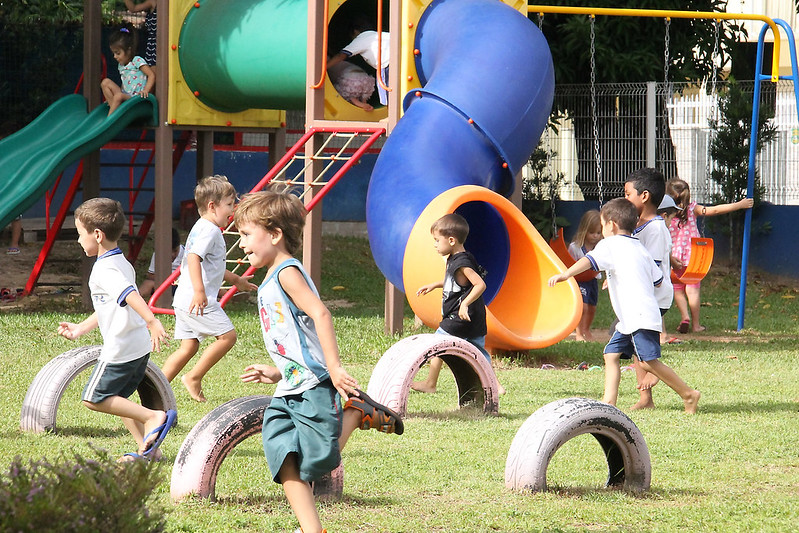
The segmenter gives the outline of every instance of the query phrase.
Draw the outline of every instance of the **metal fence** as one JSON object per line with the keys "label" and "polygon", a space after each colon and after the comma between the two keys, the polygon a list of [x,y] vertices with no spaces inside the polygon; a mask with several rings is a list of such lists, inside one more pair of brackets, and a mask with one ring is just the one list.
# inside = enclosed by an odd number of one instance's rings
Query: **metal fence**
{"label": "metal fence", "polygon": [[[563,173],[565,181],[559,192],[561,199],[578,200],[597,197],[601,189],[604,198],[621,196],[626,175],[637,168],[648,166],[660,169],[666,178],[679,177],[691,185],[693,199],[707,203],[719,189],[707,176],[713,165],[708,152],[708,141],[712,133],[709,122],[717,111],[717,97],[697,85],[650,83],[597,84],[595,94],[597,125],[594,133],[590,85],[556,85],[554,108],[562,111],[556,131],[547,131],[542,138],[542,148],[556,153],[552,159],[552,171]],[[759,152],[756,163],[761,181],[766,188],[764,200],[779,205],[799,205],[799,126],[792,81],[781,81],[776,86],[764,83],[763,100],[774,106],[777,137]],[[746,93],[753,94],[754,82],[738,82]]]}

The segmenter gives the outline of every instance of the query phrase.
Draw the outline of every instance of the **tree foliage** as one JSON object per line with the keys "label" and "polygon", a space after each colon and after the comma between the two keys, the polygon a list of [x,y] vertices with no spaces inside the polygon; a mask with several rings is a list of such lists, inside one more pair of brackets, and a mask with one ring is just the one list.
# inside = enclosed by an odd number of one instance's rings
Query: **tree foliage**
{"label": "tree foliage", "polygon": [[[661,18],[614,16],[597,16],[595,21],[596,83],[657,81],[664,79],[665,20]],[[556,14],[545,14],[541,28],[555,57],[556,83],[588,83],[590,79],[590,24],[588,16]],[[715,47],[713,19],[692,19],[672,18],[669,24],[669,81],[682,81],[701,80],[711,74]],[[604,7],[714,12],[725,12],[727,0],[593,0],[590,4],[594,7]],[[721,67],[730,64],[729,49],[745,32],[740,25],[728,20],[721,20],[719,34],[720,44],[718,56]],[[550,5],[575,5],[571,0],[551,0]],[[538,15],[531,12],[530,17],[534,22],[538,22]]]}
{"label": "tree foliage", "polygon": [[[715,164],[710,176],[712,180],[720,186],[721,192],[713,196],[714,203],[732,203],[744,199],[747,193],[753,103],[750,95],[743,91],[739,83],[733,79],[719,97],[719,119],[710,122],[715,134],[711,142],[710,153]],[[776,138],[777,130],[772,120],[774,116],[774,108],[766,103],[761,103],[758,115],[756,150],[759,151]],[[740,255],[742,230],[744,211],[737,211],[724,216],[725,232],[729,231],[730,239],[730,258]],[[754,191],[753,198],[757,204],[765,193],[765,187],[761,184],[758,169],[754,168]]]}

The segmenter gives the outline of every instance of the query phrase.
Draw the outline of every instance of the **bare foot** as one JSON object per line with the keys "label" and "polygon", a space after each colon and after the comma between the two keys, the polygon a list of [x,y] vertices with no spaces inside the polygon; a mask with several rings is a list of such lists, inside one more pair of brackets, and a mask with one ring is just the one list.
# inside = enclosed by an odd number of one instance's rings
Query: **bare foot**
{"label": "bare foot", "polygon": [[639,400],[637,403],[630,407],[631,411],[635,410],[646,409],[653,409],[655,406],[652,400],[651,399],[647,400]]}
{"label": "bare foot", "polygon": [[689,395],[689,397],[684,399],[685,412],[689,414],[696,414],[699,400],[702,394],[697,390],[693,390]]}
{"label": "bare foot", "polygon": [[366,102],[358,99],[353,98],[351,102],[353,104],[359,107],[365,111],[370,112],[374,110],[373,106],[372,106]]}
{"label": "bare foot", "polygon": [[647,372],[641,382],[641,383],[637,384],[637,388],[640,390],[649,390],[653,388],[660,380],[657,376],[649,372]]}
{"label": "bare foot", "polygon": [[206,402],[207,400],[202,391],[201,384],[201,380],[194,380],[190,379],[187,375],[183,375],[181,380],[184,385],[192,398],[193,399],[198,402]]}
{"label": "bare foot", "polygon": [[416,391],[426,393],[436,393],[436,387],[428,385],[427,382],[413,382],[410,388]]}
{"label": "bare foot", "polygon": [[693,331],[695,333],[702,332],[706,330],[706,327],[700,325],[695,327],[694,326]]}
{"label": "bare foot", "polygon": [[501,395],[505,395],[507,391],[506,390],[502,385],[497,382],[498,386],[498,395],[503,396]]}

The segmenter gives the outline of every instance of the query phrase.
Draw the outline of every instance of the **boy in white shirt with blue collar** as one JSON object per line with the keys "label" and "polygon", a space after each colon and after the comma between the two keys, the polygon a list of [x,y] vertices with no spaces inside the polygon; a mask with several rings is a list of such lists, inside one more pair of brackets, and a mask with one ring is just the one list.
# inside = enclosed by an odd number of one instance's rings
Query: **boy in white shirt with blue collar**
{"label": "boy in white shirt with blue collar", "polygon": [[591,268],[606,272],[611,303],[619,321],[612,337],[604,349],[605,371],[605,389],[602,401],[616,406],[621,373],[619,363],[621,358],[629,359],[634,355],[643,369],[653,374],[671,388],[683,399],[685,412],[691,414],[696,413],[700,392],[691,388],[670,368],[660,361],[660,342],[661,318],[654,288],[662,282],[663,274],[643,245],[630,234],[635,230],[638,217],[637,210],[631,202],[622,197],[610,201],[601,208],[600,215],[604,239],[592,250],[563,273],[551,277],[548,282],[549,286],[553,286]]}
{"label": "boy in white shirt with blue collar", "polygon": [[83,404],[89,409],[119,416],[138,444],[138,452],[125,454],[124,460],[132,458],[158,459],[162,453],[157,449],[176,420],[176,411],[153,410],[133,402],[127,398],[137,390],[144,377],[151,350],[159,351],[161,342],[167,340],[167,333],[137,291],[135,284],[135,271],[116,245],[125,225],[125,215],[119,202],[106,198],[94,198],[83,203],[75,212],[75,224],[78,231],[78,241],[88,257],[97,257],[89,278],[89,287],[95,312],[80,324],[59,322],[58,333],[72,341],[99,326],[104,342],[100,356],[83,394]]}

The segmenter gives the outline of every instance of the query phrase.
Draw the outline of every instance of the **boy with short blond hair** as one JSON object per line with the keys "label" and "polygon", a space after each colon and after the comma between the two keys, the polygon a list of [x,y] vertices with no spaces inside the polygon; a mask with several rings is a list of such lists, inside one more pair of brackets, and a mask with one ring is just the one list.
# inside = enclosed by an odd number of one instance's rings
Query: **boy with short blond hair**
{"label": "boy with short blond hair", "polygon": [[[292,195],[263,191],[245,195],[235,213],[235,223],[241,237],[239,244],[254,268],[268,268],[257,294],[259,314],[265,345],[276,366],[257,364],[249,365],[241,377],[244,382],[278,383],[272,401],[265,411],[262,436],[266,458],[274,481],[281,484],[304,533],[323,532],[310,483],[336,468],[341,460],[340,452],[355,429],[374,429],[388,433],[403,434],[403,423],[397,414],[374,401],[359,390],[357,381],[348,374],[341,363],[331,313],[321,300],[315,287],[299,261],[293,257],[300,245],[306,211],[300,200]],[[345,401],[342,409],[338,397]]]}
{"label": "boy with short blond hair", "polygon": [[619,320],[612,338],[604,348],[605,370],[605,383],[603,401],[616,406],[621,373],[619,363],[621,358],[629,359],[634,355],[642,369],[651,373],[670,387],[683,399],[685,411],[690,414],[695,414],[701,394],[687,385],[673,370],[660,361],[660,348],[659,335],[662,325],[654,290],[662,281],[663,275],[644,246],[631,235],[636,226],[637,210],[631,202],[621,197],[610,201],[602,207],[600,214],[604,238],[589,252],[563,273],[550,277],[548,285],[553,286],[591,268],[606,271],[611,304]]}
{"label": "boy with short blond hair", "polygon": [[119,416],[137,443],[137,452],[128,454],[122,459],[133,458],[157,459],[160,455],[159,446],[175,421],[176,412],[149,409],[128,399],[138,388],[144,377],[151,350],[159,351],[161,342],[167,339],[166,331],[136,290],[134,270],[117,245],[125,224],[125,215],[119,202],[108,198],[94,198],[83,203],[75,211],[75,224],[78,231],[78,241],[88,257],[97,257],[88,281],[95,313],[80,323],[60,322],[57,333],[73,341],[98,326],[103,338],[103,347],[83,395],[83,404],[89,409]]}
{"label": "boy with short blond hair", "polygon": [[185,247],[180,276],[173,300],[176,320],[175,337],[181,341],[179,348],[167,358],[163,366],[164,375],[171,382],[197,352],[202,341],[209,336],[217,338],[203,352],[196,365],[180,379],[193,399],[200,402],[207,401],[202,389],[202,378],[233,346],[237,339],[236,332],[232,323],[218,302],[218,294],[224,280],[243,292],[258,288],[248,281],[249,277],[243,277],[226,270],[226,243],[220,229],[226,227],[233,212],[236,199],[236,190],[225,176],[215,175],[201,179],[195,189],[195,199],[200,216],[190,232]]}

